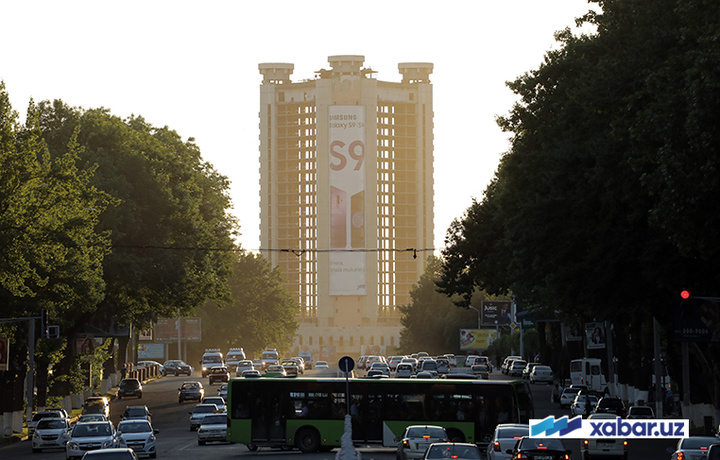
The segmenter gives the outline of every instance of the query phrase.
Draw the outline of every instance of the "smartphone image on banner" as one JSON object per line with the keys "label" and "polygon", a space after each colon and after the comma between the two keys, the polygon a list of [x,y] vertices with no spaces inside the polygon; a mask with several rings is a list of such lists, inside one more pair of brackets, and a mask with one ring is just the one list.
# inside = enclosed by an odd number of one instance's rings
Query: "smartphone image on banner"
{"label": "smartphone image on banner", "polygon": [[347,244],[347,201],[346,192],[334,186],[331,186],[331,235],[330,248],[346,248]]}
{"label": "smartphone image on banner", "polygon": [[365,248],[365,221],[364,217],[365,205],[365,193],[364,190],[354,194],[351,198],[351,248]]}

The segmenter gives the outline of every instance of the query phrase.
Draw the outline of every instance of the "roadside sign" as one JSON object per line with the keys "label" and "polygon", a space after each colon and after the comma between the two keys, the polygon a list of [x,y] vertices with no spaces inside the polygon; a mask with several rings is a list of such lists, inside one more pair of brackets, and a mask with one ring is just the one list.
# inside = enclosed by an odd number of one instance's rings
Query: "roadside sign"
{"label": "roadside sign", "polygon": [[347,373],[351,372],[354,368],[355,363],[353,359],[349,356],[344,356],[338,361],[338,366],[340,370]]}

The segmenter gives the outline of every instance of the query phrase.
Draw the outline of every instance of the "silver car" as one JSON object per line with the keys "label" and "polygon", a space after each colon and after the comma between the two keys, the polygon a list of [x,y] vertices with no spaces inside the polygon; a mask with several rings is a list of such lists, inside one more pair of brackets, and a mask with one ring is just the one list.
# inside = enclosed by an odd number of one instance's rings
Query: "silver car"
{"label": "silver car", "polygon": [[160,430],[155,430],[147,420],[133,419],[121,421],[118,425],[117,432],[118,446],[130,448],[134,451],[136,455],[146,455],[151,458],[155,458],[157,454],[156,447],[156,436]]}
{"label": "silver car", "polygon": [[204,417],[197,431],[198,437],[198,445],[204,445],[208,442],[215,441],[226,441],[227,421],[227,414],[212,414]]}
{"label": "silver car", "polygon": [[507,449],[513,449],[518,439],[529,435],[529,424],[501,424],[497,425],[487,450],[487,460],[507,460],[512,458],[512,454],[507,453]]}
{"label": "silver car", "polygon": [[401,438],[398,439],[398,446],[396,456],[397,460],[418,459],[422,459],[431,443],[448,442],[448,437],[444,428],[439,426],[423,425],[411,425],[406,428]]}
{"label": "silver car", "polygon": [[[580,448],[581,454],[583,459],[600,457],[605,458],[627,458],[628,440],[620,438],[589,438],[583,440]],[[615,420],[618,415],[607,413],[595,413],[589,415],[587,419],[599,420],[597,419]]]}
{"label": "silver car", "polygon": [[192,412],[189,412],[190,416],[190,430],[197,430],[201,424],[204,417],[210,414],[216,413],[219,410],[215,404],[197,404]]}
{"label": "silver car", "polygon": [[36,453],[48,448],[64,448],[69,436],[68,434],[70,427],[67,418],[43,418],[36,425],[32,438],[32,452]]}
{"label": "silver car", "polygon": [[117,447],[116,443],[115,430],[110,421],[106,422],[89,422],[76,424],[70,432],[70,436],[66,445],[66,459],[81,458],[87,451],[112,448]]}

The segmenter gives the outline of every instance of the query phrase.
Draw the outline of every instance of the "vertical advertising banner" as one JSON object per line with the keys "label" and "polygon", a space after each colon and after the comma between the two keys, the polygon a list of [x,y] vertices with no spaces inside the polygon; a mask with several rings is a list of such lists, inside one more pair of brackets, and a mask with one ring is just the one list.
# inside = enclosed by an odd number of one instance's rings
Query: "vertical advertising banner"
{"label": "vertical advertising banner", "polygon": [[587,349],[604,349],[605,347],[604,327],[603,323],[597,322],[592,322],[588,323],[585,323],[585,329],[587,344]]}
{"label": "vertical advertising banner", "polygon": [[329,151],[330,219],[330,295],[366,295],[365,238],[365,111],[363,106],[329,106]]}
{"label": "vertical advertising banner", "polygon": [[483,326],[508,326],[513,323],[511,308],[511,301],[482,301],[482,322]]}

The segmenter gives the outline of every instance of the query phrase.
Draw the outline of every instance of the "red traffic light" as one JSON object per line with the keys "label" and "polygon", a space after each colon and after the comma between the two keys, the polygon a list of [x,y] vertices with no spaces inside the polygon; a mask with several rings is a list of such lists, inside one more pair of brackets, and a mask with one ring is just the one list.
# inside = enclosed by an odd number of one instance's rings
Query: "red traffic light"
{"label": "red traffic light", "polygon": [[690,298],[691,294],[690,291],[686,290],[682,290],[680,294],[681,298],[686,300]]}

